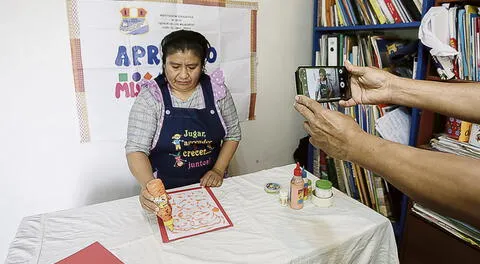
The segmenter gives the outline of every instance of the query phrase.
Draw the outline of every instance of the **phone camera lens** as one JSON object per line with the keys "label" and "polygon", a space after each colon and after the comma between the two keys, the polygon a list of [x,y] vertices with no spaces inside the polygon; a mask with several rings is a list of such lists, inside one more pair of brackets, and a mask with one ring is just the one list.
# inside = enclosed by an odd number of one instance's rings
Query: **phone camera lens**
{"label": "phone camera lens", "polygon": [[345,83],[344,82],[340,82],[340,87],[343,88],[345,87]]}
{"label": "phone camera lens", "polygon": [[343,73],[343,70],[341,69],[340,68],[338,72],[341,74]]}

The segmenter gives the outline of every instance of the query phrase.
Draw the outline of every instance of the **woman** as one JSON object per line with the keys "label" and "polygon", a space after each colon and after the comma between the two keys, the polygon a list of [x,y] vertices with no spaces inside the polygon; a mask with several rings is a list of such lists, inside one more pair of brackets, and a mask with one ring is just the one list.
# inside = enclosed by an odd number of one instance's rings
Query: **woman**
{"label": "woman", "polygon": [[131,172],[139,182],[141,186],[140,202],[145,209],[152,211],[158,210],[146,188],[146,184],[155,177],[162,179],[167,189],[198,183],[203,186],[218,186],[222,184],[226,169],[236,150],[241,137],[239,122],[231,95],[224,85],[222,71],[215,71],[210,77],[204,73],[206,60],[211,45],[204,36],[194,31],[181,30],[170,33],[161,41],[163,73],[153,80],[143,82],[141,91],[135,101],[130,112],[126,149],[128,164]]}
{"label": "woman", "polygon": [[321,99],[328,99],[332,97],[333,93],[332,85],[331,84],[327,77],[325,69],[321,68],[319,70],[319,77],[316,82],[316,97],[315,97],[317,101]]}

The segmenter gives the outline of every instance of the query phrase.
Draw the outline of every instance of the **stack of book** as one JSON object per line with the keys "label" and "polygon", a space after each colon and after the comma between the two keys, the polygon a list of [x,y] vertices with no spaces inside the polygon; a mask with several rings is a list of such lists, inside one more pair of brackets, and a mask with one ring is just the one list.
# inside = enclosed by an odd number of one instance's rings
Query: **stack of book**
{"label": "stack of book", "polygon": [[[447,123],[452,123],[446,126],[446,132],[437,135],[431,139],[429,144],[421,147],[426,149],[459,155],[476,159],[480,159],[480,144],[478,144],[480,137],[479,126],[476,124],[472,124],[451,118],[450,117]],[[415,202],[411,211],[432,223],[472,245],[480,248],[480,230],[475,228],[455,219],[443,216]],[[460,135],[461,134],[467,135],[467,141],[470,138],[475,138],[475,144],[459,141]],[[473,126],[472,133],[470,133],[470,137],[468,137],[469,132],[464,130],[469,126],[461,125],[462,122],[467,123]],[[459,131],[463,130],[462,132],[455,132],[457,125]],[[452,126],[456,121],[460,122]]]}
{"label": "stack of book", "polygon": [[434,224],[452,234],[462,240],[476,247],[480,248],[480,230],[473,227],[460,221],[447,217],[440,215],[429,209],[417,203],[413,204],[412,211],[426,220]]}
{"label": "stack of book", "polygon": [[318,0],[317,26],[322,27],[342,26],[363,25],[406,23],[421,20],[422,0]]}
{"label": "stack of book", "polygon": [[471,144],[455,140],[445,135],[441,135],[430,140],[430,146],[434,149],[439,151],[453,154],[460,155],[472,158],[480,159],[480,146],[471,145]]}
{"label": "stack of book", "polygon": [[[374,66],[412,79],[417,41],[394,39],[378,35],[364,35],[326,34],[321,37],[319,44],[320,48],[316,58],[316,66],[342,66],[345,58],[358,66]],[[374,173],[348,161],[338,160],[330,157],[320,149],[314,150],[313,173],[319,177],[330,180],[336,188],[361,202],[394,221],[398,218],[400,208],[394,208],[400,204],[401,193],[391,186],[379,176]],[[342,108],[336,103],[325,103],[324,107],[341,112],[352,117],[368,133],[380,136],[376,127],[377,120],[387,115],[398,106],[388,105],[359,105],[347,108]]]}

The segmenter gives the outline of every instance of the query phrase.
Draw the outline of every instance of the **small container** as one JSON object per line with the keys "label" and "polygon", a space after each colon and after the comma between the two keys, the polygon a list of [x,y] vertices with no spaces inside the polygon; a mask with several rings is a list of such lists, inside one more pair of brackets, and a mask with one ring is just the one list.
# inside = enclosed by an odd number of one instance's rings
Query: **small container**
{"label": "small container", "polygon": [[[327,198],[320,198],[315,195],[312,195],[311,200],[312,198],[312,203],[317,207],[331,207],[333,204],[333,194],[331,197]],[[315,190],[314,193],[316,192]]]}
{"label": "small container", "polygon": [[333,195],[332,188],[332,184],[329,180],[321,179],[316,181],[315,193],[314,195],[319,198],[329,198]]}
{"label": "small container", "polygon": [[279,198],[281,206],[287,206],[288,204],[288,192],[285,190],[280,190],[279,193]]}
{"label": "small container", "polygon": [[264,188],[265,192],[272,194],[274,194],[278,193],[281,187],[280,184],[276,183],[267,183]]}

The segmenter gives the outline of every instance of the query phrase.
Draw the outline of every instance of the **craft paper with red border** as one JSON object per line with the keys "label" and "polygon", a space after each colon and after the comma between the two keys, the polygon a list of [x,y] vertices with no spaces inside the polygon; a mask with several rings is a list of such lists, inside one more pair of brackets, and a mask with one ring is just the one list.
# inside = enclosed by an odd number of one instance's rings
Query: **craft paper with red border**
{"label": "craft paper with red border", "polygon": [[98,242],[96,242],[67,257],[55,263],[58,264],[76,264],[91,263],[114,264],[124,264],[119,259],[104,247]]}
{"label": "craft paper with red border", "polygon": [[162,220],[157,217],[163,243],[169,242],[226,228],[233,226],[232,222],[215,196],[209,187],[196,187],[177,191],[168,192],[172,209],[172,216],[174,219],[174,227],[173,231],[168,230],[164,225]]}

